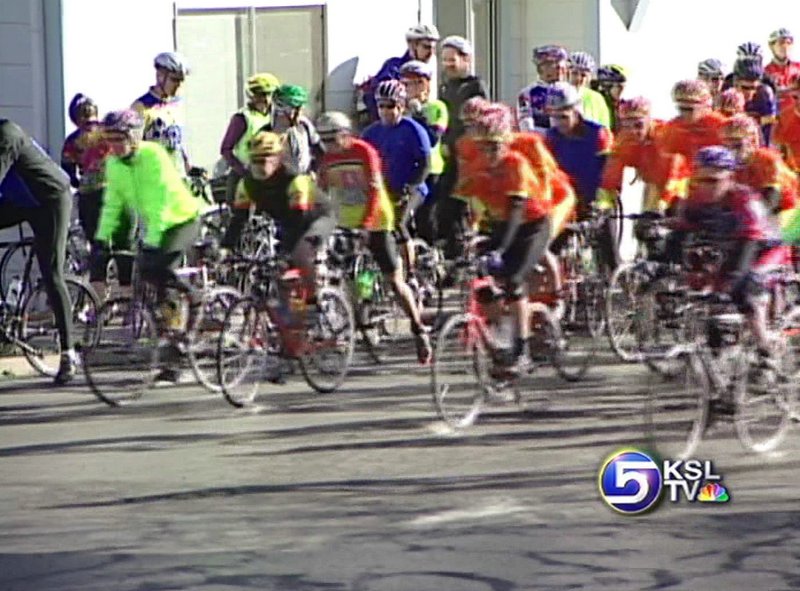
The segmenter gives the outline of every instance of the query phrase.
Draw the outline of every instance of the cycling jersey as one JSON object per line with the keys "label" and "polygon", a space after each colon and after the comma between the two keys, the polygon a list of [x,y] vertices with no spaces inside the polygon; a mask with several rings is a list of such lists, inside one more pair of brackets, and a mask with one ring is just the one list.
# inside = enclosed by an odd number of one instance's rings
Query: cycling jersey
{"label": "cycling jersey", "polygon": [[[460,115],[464,103],[475,96],[489,98],[488,90],[484,82],[476,76],[469,75],[462,78],[448,80],[440,86],[438,97],[446,104],[449,116],[449,125],[442,139],[447,150],[452,152],[457,140],[464,134],[464,125]],[[443,155],[449,157],[449,152]]]}
{"label": "cycling jersey", "polygon": [[99,123],[95,123],[83,129],[77,129],[66,138],[62,150],[62,166],[70,176],[72,184],[81,193],[86,194],[101,190],[104,183],[103,172],[105,159],[110,152],[110,147],[104,138],[102,129]]}
{"label": "cycling jersey", "polygon": [[329,193],[338,209],[340,226],[347,228],[362,228],[372,231],[388,231],[394,229],[394,209],[384,182],[380,157],[375,148],[367,142],[357,138],[352,138],[352,144],[346,151],[335,153],[329,151],[324,155],[320,172],[320,183]]}
{"label": "cycling jersey", "polygon": [[538,81],[526,87],[519,93],[517,101],[517,118],[520,131],[533,131],[537,129],[543,130],[550,128],[550,118],[545,109],[548,92],[552,84],[541,81]]}
{"label": "cycling jersey", "polygon": [[793,100],[787,91],[791,89],[792,83],[795,78],[800,78],[800,62],[788,60],[781,65],[773,60],[765,68],[765,74],[773,81],[779,101],[779,112],[783,109],[792,104]]}
{"label": "cycling jersey", "polygon": [[611,128],[611,116],[608,105],[604,96],[600,93],[588,87],[580,87],[578,91],[581,101],[581,112],[584,118],[597,122],[607,128]]}
{"label": "cycling jersey", "polygon": [[523,222],[537,221],[548,215],[552,208],[552,200],[548,197],[535,173],[523,155],[513,150],[507,150],[494,166],[483,166],[481,171],[473,171],[468,178],[461,179],[455,194],[460,198],[473,204],[478,211],[487,210],[493,221],[508,221],[511,199],[517,197],[525,199],[525,206],[523,214]]}
{"label": "cycling jersey", "polygon": [[762,145],[770,145],[772,128],[776,120],[777,112],[777,101],[773,90],[769,85],[761,84],[752,99],[745,104],[745,112],[749,115],[757,122],[761,129],[761,141]]}
{"label": "cycling jersey", "polygon": [[594,202],[599,188],[606,159],[613,145],[613,138],[610,131],[598,123],[584,119],[581,123],[582,127],[577,135],[565,136],[555,128],[547,130],[546,141],[547,145],[558,164],[569,176],[581,203],[585,208]]}
{"label": "cycling jersey", "polygon": [[774,130],[773,141],[775,145],[785,150],[787,163],[795,172],[800,172],[800,113],[793,105],[782,110],[776,126]]}
{"label": "cycling jersey", "polygon": [[373,123],[362,133],[362,138],[376,148],[381,158],[384,176],[391,195],[395,200],[401,196],[406,185],[413,184],[415,189],[423,196],[427,195],[428,190],[420,174],[428,164],[431,152],[430,141],[426,132],[420,125],[408,117],[403,116],[397,125],[388,126],[380,122]]}
{"label": "cycling jersey", "polygon": [[[433,128],[435,133],[440,136],[448,129],[449,117],[447,106],[442,100],[430,100],[423,105],[423,111],[426,123],[429,127]],[[431,149],[429,174],[439,175],[443,173],[444,167],[444,158],[442,154],[442,141],[438,141]]]}
{"label": "cycling jersey", "polygon": [[[246,107],[239,110],[233,117],[244,122],[245,126],[241,131],[241,133],[232,150],[233,155],[246,167],[250,157],[249,141],[258,132],[264,130],[271,130],[272,126],[272,118],[270,113],[265,113]],[[225,146],[223,142],[223,151]]]}
{"label": "cycling jersey", "polygon": [[300,115],[296,124],[282,130],[276,125],[274,131],[284,134],[286,143],[285,162],[288,168],[296,174],[306,174],[312,170],[312,160],[315,153],[321,152],[321,140],[312,122],[305,115]]}
{"label": "cycling jersey", "polygon": [[779,190],[781,195],[780,211],[794,209],[797,204],[798,178],[787,166],[778,152],[766,147],[756,149],[740,167],[736,172],[736,181],[759,191],[768,188],[774,188]]}
{"label": "cycling jersey", "polygon": [[539,179],[542,189],[545,193],[545,199],[552,200],[553,178],[560,166],[548,149],[542,137],[538,133],[524,132],[514,133],[509,144],[509,148],[522,154],[526,159]]}
{"label": "cycling jersey", "polygon": [[107,158],[105,168],[106,184],[102,209],[96,237],[97,241],[108,241],[127,218],[126,214],[132,214],[143,220],[146,230],[144,241],[145,245],[160,249],[165,233],[172,228],[190,221],[198,217],[201,207],[200,201],[189,190],[167,152],[162,146],[153,142],[143,141],[132,155],[124,159],[114,156]]}
{"label": "cycling jersey", "polygon": [[663,153],[654,138],[663,122],[654,121],[651,130],[643,141],[624,133],[619,135],[605,166],[601,183],[601,188],[614,193],[621,192],[625,167],[630,167],[636,170],[638,178],[645,183],[644,201],[642,207],[642,211],[665,211],[678,198],[684,196],[689,172],[689,168],[683,155]]}
{"label": "cycling jersey", "polygon": [[704,147],[723,144],[723,134],[722,130],[727,120],[725,116],[717,112],[710,112],[693,123],[688,123],[678,118],[671,120],[659,127],[655,137],[659,152],[670,154],[681,154],[690,166],[697,152]]}
{"label": "cycling jersey", "polygon": [[181,97],[162,98],[157,96],[152,87],[149,91],[134,101],[131,107],[142,115],[144,122],[144,140],[156,142],[163,146],[181,175],[185,174],[184,106]]}

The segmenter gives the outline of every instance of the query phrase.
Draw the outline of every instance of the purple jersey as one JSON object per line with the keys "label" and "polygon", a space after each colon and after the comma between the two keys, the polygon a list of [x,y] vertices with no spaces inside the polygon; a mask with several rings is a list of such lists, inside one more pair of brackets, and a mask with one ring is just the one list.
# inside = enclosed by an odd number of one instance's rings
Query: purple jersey
{"label": "purple jersey", "polygon": [[517,114],[519,129],[522,131],[533,131],[537,128],[542,129],[546,129],[550,127],[550,121],[549,116],[546,111],[546,105],[548,90],[551,84],[539,81],[523,89],[518,96],[517,107]]}
{"label": "purple jersey", "polygon": [[777,101],[774,91],[767,84],[760,84],[755,94],[751,100],[746,103],[745,108],[745,112],[749,115],[757,122],[761,129],[761,137],[762,145],[768,146],[770,142],[771,131],[777,116]]}

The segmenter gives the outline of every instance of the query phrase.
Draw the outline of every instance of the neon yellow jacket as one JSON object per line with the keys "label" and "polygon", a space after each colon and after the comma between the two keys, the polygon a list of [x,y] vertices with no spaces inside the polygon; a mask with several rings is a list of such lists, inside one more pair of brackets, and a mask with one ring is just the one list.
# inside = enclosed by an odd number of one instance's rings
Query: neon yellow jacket
{"label": "neon yellow jacket", "polygon": [[121,223],[129,214],[141,219],[146,229],[144,243],[148,246],[160,248],[164,233],[171,228],[196,218],[201,210],[201,203],[190,191],[178,172],[166,150],[161,145],[144,140],[133,155],[127,160],[112,156],[107,159],[105,167],[106,185],[98,228],[95,238],[99,241],[109,241]]}

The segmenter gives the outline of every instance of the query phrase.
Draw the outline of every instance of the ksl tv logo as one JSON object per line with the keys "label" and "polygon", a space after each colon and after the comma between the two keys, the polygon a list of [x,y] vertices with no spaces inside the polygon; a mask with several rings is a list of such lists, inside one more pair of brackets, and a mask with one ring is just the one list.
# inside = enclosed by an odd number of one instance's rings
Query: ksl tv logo
{"label": "ksl tv logo", "polygon": [[673,503],[679,502],[681,498],[691,503],[726,503],[731,499],[727,490],[721,483],[722,477],[714,472],[711,460],[664,460],[658,463],[650,454],[634,449],[626,449],[615,453],[606,460],[599,472],[599,487],[602,499],[615,511],[625,514],[635,514],[642,513],[652,508],[665,496]]}

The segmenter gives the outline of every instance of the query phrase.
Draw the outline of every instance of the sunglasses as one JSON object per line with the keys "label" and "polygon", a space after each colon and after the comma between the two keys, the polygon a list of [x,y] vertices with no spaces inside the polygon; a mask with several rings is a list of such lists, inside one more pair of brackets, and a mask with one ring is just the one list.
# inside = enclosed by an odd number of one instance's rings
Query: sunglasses
{"label": "sunglasses", "polygon": [[679,105],[677,108],[678,111],[682,113],[688,113],[693,112],[697,110],[696,106],[683,105]]}
{"label": "sunglasses", "polygon": [[393,109],[397,107],[397,103],[394,101],[382,101],[377,103],[378,110],[379,109]]}
{"label": "sunglasses", "polygon": [[718,83],[724,80],[725,79],[721,76],[703,76],[702,79],[705,80],[716,83]]}
{"label": "sunglasses", "polygon": [[759,85],[755,84],[736,84],[736,86],[739,90],[747,92],[752,92],[757,90]]}
{"label": "sunglasses", "polygon": [[646,122],[638,120],[621,120],[620,123],[621,127],[628,129],[635,129],[640,130],[646,128]]}
{"label": "sunglasses", "polygon": [[430,51],[434,51],[436,46],[435,43],[420,43],[419,46]]}
{"label": "sunglasses", "polygon": [[692,180],[694,184],[705,186],[715,185],[724,179],[720,177],[699,177]]}
{"label": "sunglasses", "polygon": [[571,116],[568,114],[552,114],[551,113],[550,118],[555,120],[564,121],[570,120]]}
{"label": "sunglasses", "polygon": [[168,80],[172,82],[178,83],[182,83],[185,79],[183,77],[170,74],[167,77]]}

